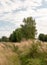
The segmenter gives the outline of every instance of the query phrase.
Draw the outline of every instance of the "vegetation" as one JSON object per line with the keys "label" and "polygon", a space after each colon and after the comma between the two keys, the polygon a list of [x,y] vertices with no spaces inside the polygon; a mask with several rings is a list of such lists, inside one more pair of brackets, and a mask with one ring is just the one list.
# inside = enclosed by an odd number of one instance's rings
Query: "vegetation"
{"label": "vegetation", "polygon": [[[47,65],[47,53],[43,51],[43,54],[39,49],[39,43],[38,42],[36,43],[33,42],[30,48],[29,49],[29,53],[25,54],[21,56],[20,57],[22,64],[23,65]],[[41,44],[41,43],[40,42],[40,44]],[[41,47],[41,46],[40,45],[40,47]]]}
{"label": "vegetation", "polygon": [[[4,44],[0,44],[0,53],[1,51],[0,56],[0,65],[47,65],[47,51],[46,51],[47,49],[47,45],[42,45],[44,44],[39,41],[36,41],[35,38],[36,32],[37,34],[35,19],[34,21],[32,17],[27,17],[26,19],[24,18],[23,22],[24,24],[20,26],[22,27],[18,28],[14,31],[12,33],[9,38],[8,38],[4,36],[1,38],[0,37],[0,41]],[[14,44],[16,43],[9,44],[11,43],[6,44],[5,42],[20,42],[22,40],[26,39],[24,40],[32,39],[33,39],[33,40],[27,43],[26,41],[26,43],[24,42],[25,45],[23,45],[23,41],[21,45],[16,44],[18,45]],[[39,40],[43,41],[47,41],[47,35],[41,34],[40,34],[38,38]],[[4,50],[5,50],[5,51],[4,52]]]}
{"label": "vegetation", "polygon": [[21,28],[19,28],[14,31],[13,32],[10,36],[9,39],[11,42],[17,42],[21,41],[22,37],[22,33]]}
{"label": "vegetation", "polygon": [[[43,43],[37,41],[35,42],[35,40],[33,41],[32,42],[30,41],[30,42],[29,41],[27,46],[27,42],[24,42],[25,45],[23,45],[23,43],[20,44],[20,45],[17,44],[17,45],[12,43],[7,43],[7,44],[6,43],[2,43],[0,44],[0,51],[1,53],[0,53],[0,59],[2,59],[0,61],[2,61],[2,63],[0,62],[0,65],[47,65],[47,51],[46,51],[47,46],[44,45],[44,46],[42,45]],[[46,47],[43,49],[43,47]],[[30,42],[31,42],[31,43]],[[4,59],[4,60],[3,60]]]}
{"label": "vegetation", "polygon": [[44,34],[40,34],[38,38],[39,40],[44,41],[45,41],[45,35]]}
{"label": "vegetation", "polygon": [[24,25],[21,25],[21,28],[19,28],[14,31],[13,32],[10,36],[9,39],[11,42],[18,42],[24,39],[34,39],[36,34],[36,26],[35,19],[34,21],[32,17],[27,17],[25,20],[25,17],[23,21]]}
{"label": "vegetation", "polygon": [[40,40],[44,42],[47,42],[47,35],[43,34],[40,34],[38,38]]}
{"label": "vegetation", "polygon": [[[12,35],[11,33],[8,39],[6,36],[3,36],[1,39],[0,37],[0,42],[19,42],[23,40],[34,39],[35,39],[35,37],[37,33],[35,20],[31,17],[28,17],[23,19],[23,23],[24,24],[20,25],[22,27],[15,29],[16,30],[12,32]],[[47,33],[46,35],[41,33],[40,33],[38,37],[39,40],[45,42],[47,42]]]}
{"label": "vegetation", "polygon": [[22,33],[23,33],[25,39],[34,39],[36,34],[36,26],[35,19],[34,21],[32,17],[27,17],[25,20],[25,17],[23,21],[24,25],[21,25],[22,29]]}
{"label": "vegetation", "polygon": [[[0,37],[0,42],[19,42],[23,40],[34,39],[35,39],[35,37],[37,33],[35,20],[31,17],[28,17],[23,19],[23,24],[19,26],[21,26],[22,27],[15,29],[16,30],[12,32],[12,35],[11,33],[8,39],[6,36],[3,36],[1,39]],[[39,34],[38,39],[44,42],[47,42],[47,35],[43,34]]]}
{"label": "vegetation", "polygon": [[5,36],[4,35],[1,39],[0,37],[0,42],[8,42],[9,40],[10,39]]}

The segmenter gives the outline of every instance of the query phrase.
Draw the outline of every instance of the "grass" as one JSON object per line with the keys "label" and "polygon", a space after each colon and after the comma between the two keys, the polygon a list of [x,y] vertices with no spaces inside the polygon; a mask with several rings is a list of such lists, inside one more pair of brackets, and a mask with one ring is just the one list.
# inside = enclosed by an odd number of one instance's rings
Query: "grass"
{"label": "grass", "polygon": [[7,55],[7,61],[8,59],[7,63],[8,61],[8,65],[20,65],[20,61],[17,54],[14,54],[9,57]]}
{"label": "grass", "polygon": [[47,65],[47,53],[46,48],[47,50],[47,44],[37,41],[36,42],[34,41],[28,40],[30,41],[26,41],[19,43],[14,44],[16,43],[0,43],[0,65]]}

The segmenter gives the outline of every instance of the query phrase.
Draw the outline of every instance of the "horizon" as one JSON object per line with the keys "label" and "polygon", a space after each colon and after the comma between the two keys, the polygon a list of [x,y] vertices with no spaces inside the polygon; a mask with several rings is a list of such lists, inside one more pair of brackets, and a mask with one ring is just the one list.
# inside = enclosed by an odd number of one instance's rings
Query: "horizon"
{"label": "horizon", "polygon": [[[47,27],[47,0],[36,0],[38,1],[34,0],[0,0],[0,37],[5,36],[9,37],[9,36],[12,32],[13,31],[21,25],[19,24],[22,24],[23,19],[27,17],[33,17],[35,19],[37,31],[38,33],[36,34],[38,34],[42,33],[47,34],[47,29],[46,31]],[[29,5],[28,6],[28,4],[29,4]]]}

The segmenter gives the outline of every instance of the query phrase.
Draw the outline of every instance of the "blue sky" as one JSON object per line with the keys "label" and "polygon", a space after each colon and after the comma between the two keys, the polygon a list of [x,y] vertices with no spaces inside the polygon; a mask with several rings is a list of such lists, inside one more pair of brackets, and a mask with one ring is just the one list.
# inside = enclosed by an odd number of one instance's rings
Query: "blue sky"
{"label": "blue sky", "polygon": [[23,17],[24,18],[31,16],[34,18],[35,18],[36,22],[36,26],[38,31],[37,31],[39,35],[39,33],[43,33],[47,34],[47,0],[0,0],[0,37],[5,36],[9,37],[9,36],[12,32],[14,30],[18,27],[21,25],[19,24],[22,24]]}

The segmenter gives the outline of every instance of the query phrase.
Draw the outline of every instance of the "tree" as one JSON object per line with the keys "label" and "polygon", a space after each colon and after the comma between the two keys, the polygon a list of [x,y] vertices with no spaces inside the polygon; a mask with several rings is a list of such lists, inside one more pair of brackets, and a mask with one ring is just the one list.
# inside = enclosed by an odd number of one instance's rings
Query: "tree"
{"label": "tree", "polygon": [[21,41],[23,37],[23,34],[21,28],[17,28],[19,29],[16,29],[15,33],[16,31],[16,37],[17,41]]}
{"label": "tree", "polygon": [[29,39],[33,38],[34,40],[36,33],[37,29],[36,31],[36,26],[35,19],[34,21],[32,17],[27,17],[25,20],[25,17],[23,21],[24,25],[21,25],[23,36],[25,39]]}
{"label": "tree", "polygon": [[45,42],[47,42],[47,35],[45,35]]}
{"label": "tree", "polygon": [[2,42],[8,42],[10,40],[5,36],[4,35],[1,39]]}
{"label": "tree", "polygon": [[11,42],[17,42],[16,38],[16,34],[14,30],[13,33],[10,35],[9,40]]}
{"label": "tree", "polygon": [[17,28],[14,32],[13,30],[13,33],[10,35],[9,40],[13,42],[20,42],[22,39],[22,35],[21,28]]}
{"label": "tree", "polygon": [[42,41],[47,42],[47,35],[43,34],[39,34],[39,35],[38,39]]}
{"label": "tree", "polygon": [[9,40],[13,42],[18,42],[24,39],[32,39],[33,38],[34,39],[35,38],[36,30],[36,26],[35,19],[34,21],[32,17],[27,17],[25,20],[25,17],[23,21],[24,25],[21,25],[21,28],[17,28],[14,32],[13,30],[13,33],[10,35]]}
{"label": "tree", "polygon": [[42,41],[45,41],[45,35],[43,34],[39,34],[39,35],[38,39]]}
{"label": "tree", "polygon": [[1,43],[1,39],[0,37],[0,41]]}

